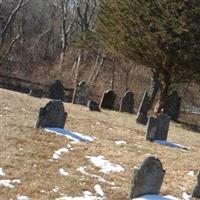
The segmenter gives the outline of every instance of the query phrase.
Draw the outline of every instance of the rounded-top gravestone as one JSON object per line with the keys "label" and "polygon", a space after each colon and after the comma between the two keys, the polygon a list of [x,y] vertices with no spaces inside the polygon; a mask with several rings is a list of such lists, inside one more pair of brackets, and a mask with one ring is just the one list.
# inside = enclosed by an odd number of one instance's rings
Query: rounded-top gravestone
{"label": "rounded-top gravestone", "polygon": [[78,84],[77,84],[74,90],[73,98],[72,103],[74,104],[87,105],[88,98],[89,94],[89,88],[86,82],[84,81],[82,81]]}
{"label": "rounded-top gravestone", "polygon": [[160,161],[160,160],[153,157],[147,157],[143,162],[140,167],[134,170],[134,173],[132,178],[131,189],[130,197],[131,199],[135,198],[148,194],[159,194],[162,184],[164,178],[165,170],[164,170]]}
{"label": "rounded-top gravestone", "polygon": [[167,98],[164,109],[164,113],[168,114],[171,118],[171,120],[178,121],[179,115],[180,114],[181,102],[182,98],[177,95],[179,94],[175,91],[173,91]]}
{"label": "rounded-top gravestone", "polygon": [[67,113],[65,112],[64,107],[62,101],[58,100],[53,100],[46,104],[46,106],[41,108],[40,109],[38,117],[36,124],[36,128],[42,128],[51,127],[60,128],[64,128],[65,122],[67,117]]}
{"label": "rounded-top gravestone", "polygon": [[49,89],[49,98],[52,99],[60,100],[64,101],[65,94],[64,90],[64,86],[63,86],[61,81],[59,80],[55,80],[51,85]]}
{"label": "rounded-top gravestone", "polygon": [[132,114],[134,113],[134,109],[133,111],[134,105],[134,96],[133,92],[127,91],[124,95],[121,102],[120,108],[120,112],[126,112]]}
{"label": "rounded-top gravestone", "polygon": [[104,94],[101,101],[100,106],[101,108],[110,109],[112,110],[114,107],[114,103],[117,95],[115,94],[114,90],[107,90]]}

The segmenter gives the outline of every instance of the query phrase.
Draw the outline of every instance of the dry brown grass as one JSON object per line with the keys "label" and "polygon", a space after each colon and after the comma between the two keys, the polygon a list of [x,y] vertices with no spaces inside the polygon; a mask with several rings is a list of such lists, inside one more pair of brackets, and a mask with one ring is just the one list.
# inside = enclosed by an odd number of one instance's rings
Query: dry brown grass
{"label": "dry brown grass", "polygon": [[[95,194],[94,185],[99,183],[109,200],[124,200],[128,198],[133,167],[139,165],[147,155],[156,155],[162,162],[166,173],[161,193],[164,194],[170,194],[182,198],[183,186],[190,194],[196,182],[196,177],[188,176],[190,169],[196,173],[200,168],[200,134],[182,129],[179,125],[172,123],[170,127],[169,140],[189,147],[189,151],[166,147],[151,143],[144,140],[145,128],[135,123],[135,116],[118,112],[103,110],[101,113],[91,112],[85,107],[66,103],[65,108],[69,115],[68,116],[65,129],[76,131],[97,137],[93,143],[87,144],[83,143],[73,144],[74,150],[62,156],[60,160],[52,162],[48,160],[52,158],[54,151],[66,146],[70,142],[67,138],[43,131],[34,129],[33,126],[36,119],[39,108],[47,103],[49,99],[38,99],[22,94],[0,89],[1,106],[0,110],[1,126],[1,146],[0,165],[7,176],[0,179],[15,179],[19,178],[22,182],[13,189],[0,188],[0,196],[1,200],[16,199],[16,195],[21,194],[26,195],[33,199],[51,200],[60,196],[59,192],[52,192],[52,189],[58,186],[61,192],[67,195],[76,196],[82,195],[82,191],[88,190]],[[97,156],[102,155],[113,163],[120,164],[124,167],[125,171],[121,173],[111,173],[107,175],[103,175],[98,168],[93,166],[85,156]],[[81,166],[87,166],[86,172],[104,177],[108,181],[113,181],[118,188],[117,189],[106,183],[101,183],[96,179],[88,176],[84,176],[75,169]],[[59,168],[64,168],[71,174],[66,177],[59,175]],[[115,140],[125,140],[128,144],[121,146],[116,146]],[[45,189],[46,193],[40,191]]]}

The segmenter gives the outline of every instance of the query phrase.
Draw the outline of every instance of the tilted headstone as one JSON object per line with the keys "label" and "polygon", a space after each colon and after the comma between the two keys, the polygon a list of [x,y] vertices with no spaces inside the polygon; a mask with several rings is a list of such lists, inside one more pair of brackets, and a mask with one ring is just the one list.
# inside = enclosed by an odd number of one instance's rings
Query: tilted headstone
{"label": "tilted headstone", "polygon": [[74,91],[72,103],[74,104],[87,105],[88,98],[89,94],[89,89],[87,83],[84,81],[82,81],[78,84],[77,84]]}
{"label": "tilted headstone", "polygon": [[128,91],[127,91],[123,97],[121,103],[120,108],[120,112],[126,112],[132,114],[134,113],[134,94],[132,92]]}
{"label": "tilted headstone", "polygon": [[200,198],[200,170],[199,173],[197,177],[197,184],[194,189],[192,195],[192,197],[199,198]]}
{"label": "tilted headstone", "polygon": [[29,94],[31,96],[39,98],[42,98],[43,94],[43,90],[41,89],[30,89]]}
{"label": "tilted headstone", "polygon": [[92,111],[96,111],[100,112],[99,106],[98,105],[95,101],[89,100],[88,99],[87,105],[91,112]]}
{"label": "tilted headstone", "polygon": [[161,163],[160,160],[153,157],[149,157],[145,159],[139,168],[135,169],[133,174],[131,186],[131,190],[130,197],[131,199],[135,198],[148,194],[159,194],[161,188],[165,173],[165,169],[164,171]]}
{"label": "tilted headstone", "polygon": [[104,94],[102,98],[100,106],[101,108],[110,109],[112,110],[114,107],[115,100],[117,95],[115,94],[114,90],[107,90]]}
{"label": "tilted headstone", "polygon": [[137,122],[141,124],[146,125],[148,120],[147,113],[149,109],[149,101],[148,90],[147,92],[146,90],[144,94],[138,110],[137,115],[136,122]]}
{"label": "tilted headstone", "polygon": [[54,100],[47,103],[45,107],[40,108],[39,115],[36,124],[36,128],[54,127],[57,128],[64,128],[65,122],[67,117],[67,113],[65,112],[64,107],[62,101],[58,100]]}
{"label": "tilted headstone", "polygon": [[152,141],[155,140],[167,140],[168,133],[170,121],[170,117],[166,114],[161,114],[163,113],[159,114],[157,118],[151,117],[150,116],[148,122],[147,127],[146,140]]}
{"label": "tilted headstone", "polygon": [[49,89],[49,98],[52,99],[61,100],[63,101],[65,96],[64,87],[61,82],[60,80],[55,80],[51,85]]}
{"label": "tilted headstone", "polygon": [[178,96],[177,92],[175,91],[173,91],[171,95],[168,96],[165,104],[164,113],[168,114],[171,118],[172,120],[177,121],[179,117],[180,112],[181,102],[182,98]]}

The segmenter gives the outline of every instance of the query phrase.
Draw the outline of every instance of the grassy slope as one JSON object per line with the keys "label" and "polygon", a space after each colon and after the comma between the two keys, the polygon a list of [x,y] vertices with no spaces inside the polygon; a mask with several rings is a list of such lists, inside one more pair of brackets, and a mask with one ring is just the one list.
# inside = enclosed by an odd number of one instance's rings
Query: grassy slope
{"label": "grassy slope", "polygon": [[[82,195],[82,191],[88,190],[95,194],[94,189],[95,184],[100,184],[106,195],[107,199],[112,200],[128,199],[127,195],[130,189],[130,185],[133,167],[139,165],[148,154],[155,155],[160,158],[166,172],[161,194],[171,194],[181,198],[183,191],[182,187],[186,188],[186,192],[191,192],[196,182],[196,177],[188,176],[187,173],[191,170],[197,172],[200,166],[200,149],[199,151],[200,138],[199,134],[182,129],[176,124],[171,123],[169,134],[169,141],[181,144],[191,148],[189,151],[169,148],[148,142],[144,140],[145,128],[135,123],[135,116],[117,112],[103,110],[101,113],[91,112],[85,107],[66,103],[65,108],[68,113],[65,129],[76,131],[97,137],[94,143],[88,145],[83,143],[73,145],[74,150],[68,153],[63,155],[61,159],[53,162],[49,162],[55,150],[67,146],[70,141],[66,138],[49,133],[45,134],[44,130],[37,130],[33,128],[39,108],[47,103],[49,99],[38,99],[22,94],[0,89],[1,106],[0,111],[1,127],[0,131],[1,139],[1,146],[0,165],[7,176],[5,179],[14,179],[19,178],[22,182],[11,190],[4,188],[0,188],[1,200],[15,199],[17,194],[23,194],[28,196],[32,199],[39,199],[50,200],[60,196],[59,194],[51,191],[54,187],[59,186],[61,192],[67,195],[77,196]],[[89,155],[102,155],[113,163],[120,164],[126,169],[121,173],[111,173],[105,176],[84,157]],[[92,174],[100,175],[108,181],[113,181],[118,188],[114,188],[106,183],[101,183],[96,179],[88,176],[84,176],[75,169],[81,166],[87,166],[86,171]],[[61,167],[65,169],[71,174],[67,177],[61,176],[58,171]],[[117,140],[123,140],[127,141],[127,145],[121,146],[117,146],[114,142]],[[40,191],[45,189],[46,193]]]}

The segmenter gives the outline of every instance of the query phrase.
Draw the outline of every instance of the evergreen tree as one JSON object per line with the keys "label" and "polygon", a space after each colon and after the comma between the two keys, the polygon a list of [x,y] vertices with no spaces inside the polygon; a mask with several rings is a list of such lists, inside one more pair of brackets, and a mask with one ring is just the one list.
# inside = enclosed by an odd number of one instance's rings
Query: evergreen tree
{"label": "evergreen tree", "polygon": [[165,101],[170,85],[174,83],[182,83],[193,80],[198,82],[200,78],[200,1],[198,0],[144,0],[102,0],[101,11],[98,22],[97,30],[105,47],[112,52],[119,53],[144,65],[153,69],[153,71],[160,74],[159,84],[160,88],[159,104],[157,112],[159,114],[165,103]]}

